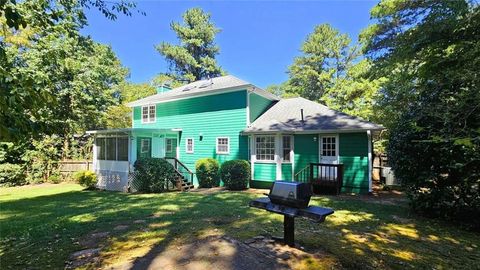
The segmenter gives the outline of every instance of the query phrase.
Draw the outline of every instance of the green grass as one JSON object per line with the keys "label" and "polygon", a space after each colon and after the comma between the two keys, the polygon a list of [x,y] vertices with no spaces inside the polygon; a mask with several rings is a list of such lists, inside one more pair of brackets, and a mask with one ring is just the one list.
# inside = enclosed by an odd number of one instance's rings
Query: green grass
{"label": "green grass", "polygon": [[[109,237],[94,244],[103,246],[100,265],[112,265],[147,254],[154,248],[185,242],[211,234],[225,234],[242,240],[261,234],[268,235],[280,235],[283,229],[281,216],[248,208],[248,201],[260,195],[243,192],[222,192],[206,195],[195,193],[174,193],[137,195],[102,191],[84,191],[76,184],[61,184],[48,186],[9,188],[0,189],[0,265],[2,269],[47,268],[62,268],[72,252],[82,249],[81,242],[93,232],[110,232]],[[325,261],[344,268],[370,268],[403,269],[412,267],[434,269],[475,269],[479,268],[480,248],[480,239],[479,235],[454,226],[416,216],[410,213],[405,202],[394,204],[381,204],[374,200],[362,200],[356,197],[313,197],[312,204],[333,208],[336,212],[320,225],[304,220],[296,219],[296,241],[310,252],[322,252],[328,256]],[[128,229],[119,232],[112,229],[119,224],[129,225]],[[319,266],[320,261],[305,264]],[[145,223],[134,223],[133,220],[145,220]]]}

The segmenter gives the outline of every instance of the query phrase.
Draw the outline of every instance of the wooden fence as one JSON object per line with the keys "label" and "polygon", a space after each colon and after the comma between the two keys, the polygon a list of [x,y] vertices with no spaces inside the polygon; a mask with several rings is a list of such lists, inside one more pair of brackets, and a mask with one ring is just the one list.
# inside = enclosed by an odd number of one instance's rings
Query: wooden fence
{"label": "wooden fence", "polygon": [[89,160],[63,160],[65,161],[60,161],[59,165],[60,171],[62,174],[66,174],[75,172],[81,170],[89,170],[93,171],[93,161]]}

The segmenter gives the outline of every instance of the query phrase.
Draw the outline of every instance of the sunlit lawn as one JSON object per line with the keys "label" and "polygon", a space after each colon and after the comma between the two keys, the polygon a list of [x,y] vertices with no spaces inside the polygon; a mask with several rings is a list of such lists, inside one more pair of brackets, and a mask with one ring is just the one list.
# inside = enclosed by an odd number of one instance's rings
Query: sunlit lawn
{"label": "sunlit lawn", "polygon": [[[101,191],[83,191],[78,185],[70,184],[0,189],[0,224],[1,232],[0,252],[2,269],[31,268],[43,269],[50,268],[63,268],[71,253],[81,249],[80,242],[93,232],[110,232],[109,236],[95,244],[102,247],[100,266],[116,264],[147,254],[153,247],[185,242],[213,233],[224,234],[242,240],[258,235],[280,235],[283,229],[281,216],[248,208],[248,201],[259,195],[243,192],[221,192],[208,195],[196,193],[175,193],[136,195]],[[405,202],[394,204],[384,204],[371,200],[360,200],[355,197],[329,197],[314,197],[311,204],[334,208],[335,213],[321,225],[298,219],[296,223],[296,241],[309,252],[323,252],[334,258],[337,267],[350,268],[384,268],[403,269],[412,267],[434,269],[477,269],[480,264],[480,235],[447,224],[421,218],[410,213]],[[116,225],[129,225],[126,230],[112,230]]]}

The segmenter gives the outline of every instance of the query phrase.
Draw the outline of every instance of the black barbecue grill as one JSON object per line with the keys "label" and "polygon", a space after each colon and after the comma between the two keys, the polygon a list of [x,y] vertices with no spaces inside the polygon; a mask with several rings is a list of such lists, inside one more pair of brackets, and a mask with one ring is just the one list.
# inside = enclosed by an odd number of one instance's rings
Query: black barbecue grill
{"label": "black barbecue grill", "polygon": [[250,202],[248,206],[262,209],[279,214],[284,215],[284,237],[278,239],[282,239],[284,243],[294,247],[294,219],[296,216],[307,218],[319,223],[323,222],[327,216],[334,213],[332,209],[313,206],[308,206],[312,194],[310,184],[297,182],[275,181],[267,197],[257,199]]}

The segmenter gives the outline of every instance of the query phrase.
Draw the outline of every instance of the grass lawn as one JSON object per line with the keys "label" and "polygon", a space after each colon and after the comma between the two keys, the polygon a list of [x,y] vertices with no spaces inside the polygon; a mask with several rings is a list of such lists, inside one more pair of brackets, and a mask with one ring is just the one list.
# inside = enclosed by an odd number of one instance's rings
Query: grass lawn
{"label": "grass lawn", "polygon": [[[247,207],[249,200],[260,195],[249,192],[218,192],[210,194],[189,193],[142,194],[138,195],[100,191],[83,191],[80,186],[73,184],[61,184],[0,189],[0,265],[2,269],[30,269],[63,268],[71,253],[81,249],[82,241],[88,241],[88,235],[97,232],[109,232],[108,237],[102,238],[96,245],[102,246],[101,259],[98,266],[114,265],[147,254],[153,247],[164,246],[185,242],[211,234],[223,234],[242,240],[258,235],[281,235],[283,229],[281,216]],[[317,224],[301,219],[296,220],[296,241],[310,252],[322,252],[326,254],[325,265],[320,261],[318,267],[403,269],[409,268],[448,269],[478,269],[480,265],[480,235],[451,225],[418,217],[410,213],[405,201],[382,201],[351,196],[323,196],[312,198],[311,204],[334,208],[335,213],[322,224]],[[125,230],[113,230],[117,225],[127,225]]]}

